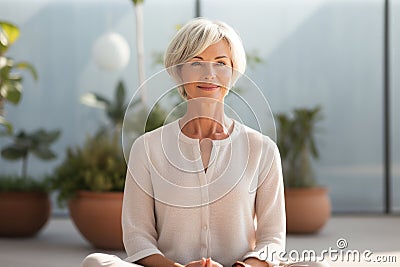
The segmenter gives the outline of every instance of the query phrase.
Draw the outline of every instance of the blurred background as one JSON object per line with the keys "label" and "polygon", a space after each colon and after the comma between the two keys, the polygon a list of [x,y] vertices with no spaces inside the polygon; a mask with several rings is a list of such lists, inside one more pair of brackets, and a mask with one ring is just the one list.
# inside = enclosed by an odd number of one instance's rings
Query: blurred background
{"label": "blurred background", "polygon": [[[246,50],[252,58],[246,73],[259,87],[265,95],[274,114],[289,112],[294,109],[320,106],[322,118],[318,123],[315,136],[319,151],[319,159],[312,162],[317,184],[328,188],[333,216],[352,215],[399,215],[400,209],[400,0],[358,0],[273,0],[221,1],[203,0],[145,0],[142,4],[143,16],[144,58],[146,79],[161,70],[160,57],[179,26],[198,15],[225,21],[238,31]],[[0,0],[0,20],[14,23],[20,30],[20,37],[7,52],[8,57],[26,60],[36,68],[38,80],[23,72],[23,95],[18,107],[7,103],[5,107],[7,121],[13,122],[14,132],[24,129],[30,132],[40,127],[60,130],[61,134],[51,147],[58,158],[52,161],[42,161],[32,156],[29,159],[29,174],[37,179],[51,173],[65,158],[66,148],[82,144],[87,136],[95,133],[108,119],[104,113],[81,103],[81,95],[91,92],[112,98],[119,81],[123,81],[129,100],[139,86],[136,38],[137,24],[134,4],[129,0],[12,0]],[[123,58],[113,58],[107,67],[100,62],[107,50],[99,44],[101,37],[109,33],[117,34],[120,38],[112,49],[118,49]],[[0,163],[0,174],[20,173],[21,163],[1,158]],[[52,216],[68,218],[67,208],[58,208],[53,192]],[[4,147],[11,142],[9,137],[1,136],[0,147]],[[385,13],[386,3],[390,6]]]}
{"label": "blurred background", "polygon": [[[321,158],[314,164],[319,183],[329,188],[334,212],[358,212],[385,213],[384,136],[384,116],[389,115],[391,125],[390,139],[391,155],[390,159],[391,203],[393,212],[400,212],[400,127],[399,123],[400,105],[400,50],[400,1],[392,1],[390,15],[390,107],[389,114],[384,113],[384,36],[383,1],[374,0],[362,1],[255,1],[212,1],[202,0],[201,5],[201,16],[222,20],[233,26],[241,36],[246,50],[258,56],[263,62],[248,68],[246,73],[263,91],[274,113],[290,110],[294,108],[321,106],[323,115],[317,135]],[[119,80],[125,82],[128,96],[132,96],[138,87],[137,65],[135,49],[135,17],[133,4],[128,0],[108,1],[41,1],[10,1],[2,0],[0,11],[0,18],[14,23],[20,27],[21,36],[9,52],[12,57],[29,61],[36,67],[39,77],[37,83],[27,74],[24,81],[24,94],[19,106],[6,105],[7,119],[13,122],[16,131],[22,128],[30,130],[40,126],[51,129],[61,129],[62,134],[54,146],[58,159],[51,162],[41,162],[32,157],[29,170],[35,177],[51,171],[63,159],[65,147],[81,143],[87,134],[94,132],[105,119],[103,113],[84,105],[79,100],[81,95],[87,92],[96,92],[111,97]],[[148,78],[163,67],[155,64],[158,55],[163,52],[176,31],[177,25],[181,25],[195,16],[195,1],[167,1],[147,0],[144,5],[144,36],[146,73]],[[121,70],[105,70],[98,67],[95,62],[93,52],[96,39],[109,32],[119,33],[129,45],[130,55],[129,63]],[[1,160],[1,172],[19,172],[20,163]],[[1,137],[2,145],[9,142]]]}

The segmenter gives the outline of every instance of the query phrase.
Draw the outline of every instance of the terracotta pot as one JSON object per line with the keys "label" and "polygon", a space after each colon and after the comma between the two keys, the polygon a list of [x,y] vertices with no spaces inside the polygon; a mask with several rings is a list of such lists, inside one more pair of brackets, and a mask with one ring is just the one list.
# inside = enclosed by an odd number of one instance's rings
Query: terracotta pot
{"label": "terracotta pot", "polygon": [[331,211],[331,206],[327,188],[317,187],[312,188],[285,188],[286,213],[287,221],[287,233],[304,234],[308,234],[318,232],[326,223],[330,217]]}
{"label": "terracotta pot", "polygon": [[70,215],[75,225],[79,231],[91,245],[99,249],[116,250],[121,250],[124,248],[122,240],[122,230],[121,221],[123,192],[108,192],[100,193],[85,191],[79,191],[78,196],[69,202],[69,207]]}
{"label": "terracotta pot", "polygon": [[50,201],[47,193],[29,192],[0,192],[0,212],[1,216],[0,223],[0,236],[5,237],[15,237],[32,236],[38,233],[41,228],[46,224],[50,215]]}

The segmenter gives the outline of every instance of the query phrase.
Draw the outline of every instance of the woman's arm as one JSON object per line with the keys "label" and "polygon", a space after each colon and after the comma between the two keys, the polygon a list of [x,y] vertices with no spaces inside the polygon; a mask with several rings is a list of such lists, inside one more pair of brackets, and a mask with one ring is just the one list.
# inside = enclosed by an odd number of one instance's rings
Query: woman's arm
{"label": "woman's arm", "polygon": [[223,266],[218,263],[213,261],[211,258],[206,258],[208,259],[202,258],[201,260],[197,261],[193,261],[185,265],[182,265],[171,260],[163,256],[158,254],[154,254],[144,258],[136,262],[138,264],[142,265],[146,267],[221,267]]}
{"label": "woman's arm", "polygon": [[248,258],[243,262],[238,261],[234,263],[232,267],[268,267],[273,266],[268,263],[268,262],[261,260],[260,260],[256,258],[251,257],[249,258]]}
{"label": "woman's arm", "polygon": [[285,250],[286,226],[283,179],[281,161],[279,151],[275,143],[268,138],[264,141],[263,152],[261,156],[259,176],[258,187],[256,193],[255,208],[257,221],[256,240],[256,245],[255,249],[244,256],[247,262],[251,262],[258,265],[257,260],[275,264],[279,264],[279,254]]}
{"label": "woman's arm", "polygon": [[158,248],[157,240],[158,234],[156,227],[155,212],[154,208],[155,204],[152,187],[149,165],[146,153],[144,136],[140,136],[134,143],[131,150],[125,184],[122,211],[122,218],[123,240],[128,257],[124,261],[134,262],[151,255],[157,254],[162,255],[162,253]]}
{"label": "woman's arm", "polygon": [[137,262],[134,263],[148,267],[184,267],[184,265],[182,265],[171,260],[159,254],[153,254],[137,261]]}
{"label": "woman's arm", "polygon": [[256,258],[254,258],[250,257],[252,258],[248,258],[243,262],[246,264],[250,265],[252,267],[269,267],[271,266],[268,262],[260,260]]}

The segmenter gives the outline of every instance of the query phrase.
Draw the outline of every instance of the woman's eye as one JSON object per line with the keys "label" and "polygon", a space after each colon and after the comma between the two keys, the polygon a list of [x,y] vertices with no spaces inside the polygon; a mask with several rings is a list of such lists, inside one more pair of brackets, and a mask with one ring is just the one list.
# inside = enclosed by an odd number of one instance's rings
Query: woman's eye
{"label": "woman's eye", "polygon": [[192,61],[191,66],[197,66],[201,65],[201,63],[197,61],[193,62]]}
{"label": "woman's eye", "polygon": [[221,65],[225,66],[227,64],[223,61],[219,61],[218,63],[217,61],[217,65]]}

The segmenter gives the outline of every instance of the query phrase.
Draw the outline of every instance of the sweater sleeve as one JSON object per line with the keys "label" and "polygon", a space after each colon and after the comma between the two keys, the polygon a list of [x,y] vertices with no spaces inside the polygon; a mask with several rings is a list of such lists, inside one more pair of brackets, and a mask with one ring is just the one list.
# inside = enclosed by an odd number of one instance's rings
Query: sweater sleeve
{"label": "sweater sleeve", "polygon": [[122,212],[122,218],[123,240],[126,252],[128,257],[124,260],[130,262],[135,262],[145,257],[155,254],[159,254],[163,255],[157,246],[157,240],[158,236],[156,228],[154,209],[154,200],[148,161],[145,146],[145,136],[142,136],[135,140],[130,153],[125,185]]}
{"label": "sweater sleeve", "polygon": [[265,144],[260,162],[259,183],[256,193],[255,207],[257,223],[256,238],[256,244],[255,248],[244,256],[244,259],[251,257],[257,258],[261,260],[266,261],[274,265],[279,265],[279,256],[285,249],[286,227],[286,221],[284,195],[283,177],[282,172],[281,161],[279,151],[275,143],[268,138],[267,142],[263,143]]}

